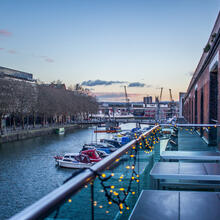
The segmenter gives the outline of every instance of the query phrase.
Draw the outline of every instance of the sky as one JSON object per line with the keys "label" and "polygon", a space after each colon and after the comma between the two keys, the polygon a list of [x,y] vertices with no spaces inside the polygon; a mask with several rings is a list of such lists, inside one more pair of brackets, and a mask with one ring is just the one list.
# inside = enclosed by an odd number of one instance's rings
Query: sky
{"label": "sky", "polygon": [[0,66],[16,69],[34,74],[34,78],[46,82],[51,82],[55,80],[61,80],[68,86],[78,83],[87,88],[101,100],[110,101],[124,101],[124,88],[125,84],[130,101],[142,101],[144,96],[150,95],[154,97],[159,95],[161,86],[163,89],[162,101],[169,100],[169,89],[171,89],[173,97],[177,101],[180,92],[185,92],[198,63],[220,9],[220,0],[214,0],[98,0],[0,0]]}

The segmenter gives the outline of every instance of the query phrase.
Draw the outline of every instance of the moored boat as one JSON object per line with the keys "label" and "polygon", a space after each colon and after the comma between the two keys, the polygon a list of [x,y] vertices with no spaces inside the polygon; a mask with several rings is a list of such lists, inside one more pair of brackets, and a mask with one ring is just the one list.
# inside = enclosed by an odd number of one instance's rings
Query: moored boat
{"label": "moored boat", "polygon": [[63,156],[55,156],[54,159],[55,159],[58,166],[68,168],[76,168],[74,169],[82,168],[86,168],[91,167],[94,163],[98,162],[102,159],[97,152],[96,149],[91,149],[83,151],[82,151],[79,153],[68,153]]}
{"label": "moored boat", "polygon": [[55,129],[55,133],[60,135],[64,135],[65,133],[65,128],[63,127],[64,128],[59,128]]}

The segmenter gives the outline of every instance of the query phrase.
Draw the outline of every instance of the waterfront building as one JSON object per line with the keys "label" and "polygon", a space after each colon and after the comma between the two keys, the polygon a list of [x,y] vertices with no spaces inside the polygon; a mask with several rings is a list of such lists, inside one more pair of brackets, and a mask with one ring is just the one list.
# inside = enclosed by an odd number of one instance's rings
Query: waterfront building
{"label": "waterfront building", "polygon": [[37,81],[33,79],[33,74],[25,72],[19,70],[15,70],[13,69],[0,66],[0,78],[8,79],[19,80],[30,82],[35,82]]}
{"label": "waterfront building", "polygon": [[143,100],[144,104],[146,105],[147,104],[151,104],[152,102],[152,96],[146,96],[148,97],[144,97]]}
{"label": "waterfront building", "polygon": [[179,94],[179,118],[183,118],[183,112],[184,98],[186,94],[187,93],[181,92]]}
{"label": "waterfront building", "polygon": [[[193,75],[187,90],[184,100],[183,114],[185,118],[189,123],[200,124],[214,124],[219,123],[220,119],[220,105],[219,107],[220,99],[220,67],[219,63],[220,41],[220,13],[219,13],[207,43],[204,49],[200,60]],[[220,132],[219,128],[217,129],[199,129],[200,135],[206,140],[209,145],[216,145],[217,142],[220,148]]]}

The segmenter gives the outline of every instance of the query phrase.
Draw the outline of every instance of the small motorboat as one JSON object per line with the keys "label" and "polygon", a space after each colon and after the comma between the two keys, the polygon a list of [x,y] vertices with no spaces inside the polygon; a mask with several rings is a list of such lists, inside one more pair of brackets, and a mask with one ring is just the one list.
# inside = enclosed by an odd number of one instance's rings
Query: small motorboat
{"label": "small motorboat", "polygon": [[116,148],[120,148],[122,146],[117,140],[111,139],[101,139],[100,142],[103,143],[107,143],[112,145],[116,147]]}
{"label": "small motorboat", "polygon": [[57,165],[60,167],[69,168],[73,168],[77,169],[82,168],[88,168],[92,166],[93,164],[90,160],[88,155],[85,155],[77,153],[73,153],[71,154],[65,154],[62,159],[56,159]]}
{"label": "small motorboat", "polygon": [[86,168],[91,167],[94,163],[98,162],[102,159],[97,152],[96,149],[91,149],[83,151],[82,151],[79,153],[68,153],[63,156],[56,156],[54,157],[56,161],[58,166],[68,168],[77,168],[75,169],[82,168]]}
{"label": "small motorboat", "polygon": [[86,144],[84,145],[82,150],[85,150],[87,146],[96,148],[97,150],[104,151],[108,154],[109,154],[117,150],[118,149],[114,146],[108,143],[104,143],[98,142],[96,143],[92,143]]}
{"label": "small motorboat", "polygon": [[81,152],[87,150],[95,149],[98,154],[101,158],[102,158],[106,157],[110,154],[106,153],[106,151],[100,150],[96,148],[93,146],[84,146]]}

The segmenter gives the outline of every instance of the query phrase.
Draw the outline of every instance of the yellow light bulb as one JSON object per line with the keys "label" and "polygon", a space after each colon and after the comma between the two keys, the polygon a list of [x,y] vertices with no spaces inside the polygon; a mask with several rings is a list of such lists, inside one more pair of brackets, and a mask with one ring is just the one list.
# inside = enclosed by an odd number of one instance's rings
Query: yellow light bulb
{"label": "yellow light bulb", "polygon": [[70,199],[67,201],[70,203],[73,201]]}
{"label": "yellow light bulb", "polygon": [[102,176],[104,178],[107,176],[103,173]]}
{"label": "yellow light bulb", "polygon": [[111,205],[113,203],[110,201],[107,203]]}
{"label": "yellow light bulb", "polygon": [[109,187],[112,189],[114,189],[116,187],[113,185]]}
{"label": "yellow light bulb", "polygon": [[113,193],[116,197],[118,194],[118,193],[114,191]]}
{"label": "yellow light bulb", "polygon": [[114,175],[114,173],[111,173],[112,178]]}
{"label": "yellow light bulb", "polygon": [[132,192],[133,196],[135,193],[136,192]]}
{"label": "yellow light bulb", "polygon": [[124,188],[120,188],[120,191],[124,191]]}
{"label": "yellow light bulb", "polygon": [[103,208],[102,204],[101,206],[100,204],[99,208]]}

